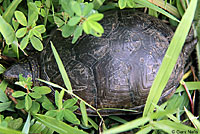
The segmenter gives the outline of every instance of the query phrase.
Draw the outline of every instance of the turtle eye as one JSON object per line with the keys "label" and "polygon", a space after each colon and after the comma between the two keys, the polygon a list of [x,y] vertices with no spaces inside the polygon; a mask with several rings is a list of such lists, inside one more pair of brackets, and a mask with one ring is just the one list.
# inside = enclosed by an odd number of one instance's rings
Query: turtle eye
{"label": "turtle eye", "polygon": [[19,63],[15,64],[7,69],[3,74],[3,78],[8,81],[8,82],[13,83],[19,80],[19,74],[23,74],[21,75],[26,78],[28,77],[32,77],[32,74],[30,64],[27,62],[22,62],[24,63]]}

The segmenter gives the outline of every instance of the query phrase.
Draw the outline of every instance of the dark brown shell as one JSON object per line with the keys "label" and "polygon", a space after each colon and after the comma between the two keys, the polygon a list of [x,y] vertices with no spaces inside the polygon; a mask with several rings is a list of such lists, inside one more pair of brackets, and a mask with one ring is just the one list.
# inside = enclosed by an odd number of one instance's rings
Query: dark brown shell
{"label": "dark brown shell", "polygon": [[[108,108],[121,108],[141,110],[145,103],[151,86],[154,79],[173,35],[173,32],[171,28],[158,19],[143,13],[130,10],[123,10],[119,11],[114,11],[106,12],[103,19],[100,23],[103,25],[105,32],[102,37],[99,38],[87,35],[82,37],[75,45],[72,45],[70,39],[66,39],[61,36],[60,32],[55,32],[51,38],[61,58],[69,76],[74,92],[75,93],[97,109]],[[47,79],[53,82],[63,85],[63,82],[52,52],[48,44],[46,49],[42,52],[41,73],[42,79]],[[174,70],[164,91],[160,101],[164,100],[172,93],[179,83],[184,71],[184,61],[183,54],[181,54],[175,66]],[[122,114],[122,111],[102,110],[101,113],[105,115],[110,114]],[[88,108],[89,114],[95,114],[95,112]]]}

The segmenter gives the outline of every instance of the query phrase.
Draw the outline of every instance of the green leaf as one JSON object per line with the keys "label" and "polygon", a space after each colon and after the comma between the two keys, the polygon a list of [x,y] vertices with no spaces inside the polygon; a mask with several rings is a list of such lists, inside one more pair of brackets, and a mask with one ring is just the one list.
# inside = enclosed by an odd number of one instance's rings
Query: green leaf
{"label": "green leaf", "polygon": [[79,126],[80,122],[76,116],[73,112],[67,109],[62,110],[64,111],[64,119],[74,124],[78,124]]}
{"label": "green leaf", "polygon": [[89,14],[93,8],[93,4],[92,3],[88,3],[90,4],[85,5],[83,12],[83,16],[85,16]]}
{"label": "green leaf", "polygon": [[19,100],[18,98],[17,102],[18,102],[16,105],[17,110],[18,109],[22,109],[25,108],[25,100]]}
{"label": "green leaf", "polygon": [[51,110],[55,109],[53,104],[49,102],[43,102],[42,105],[46,110]]}
{"label": "green leaf", "polygon": [[62,104],[64,94],[64,90],[60,90],[62,91],[59,93],[58,101],[58,105],[57,105],[59,110],[61,110],[63,108],[63,104],[62,106],[63,102]]}
{"label": "green leaf", "polygon": [[33,37],[33,29],[30,29],[29,33],[28,31],[28,37],[29,39]]}
{"label": "green leaf", "polygon": [[2,74],[6,69],[1,63],[0,66],[0,74]]}
{"label": "green leaf", "polygon": [[19,4],[20,4],[22,0],[13,0],[11,4],[8,5],[10,6],[8,6],[3,14],[3,18],[9,23],[10,22],[12,17],[13,17],[14,12]]}
{"label": "green leaf", "polygon": [[18,28],[19,26],[19,23],[17,22],[18,21],[13,18],[12,20],[12,24],[14,28],[15,32]]}
{"label": "green leaf", "polygon": [[132,0],[128,0],[126,4],[128,7],[132,8],[136,6],[136,5]]}
{"label": "green leaf", "polygon": [[53,16],[55,24],[58,26],[56,27],[60,27],[65,24],[63,20],[56,16]]}
{"label": "green leaf", "polygon": [[20,43],[20,49],[24,50],[28,44],[29,40],[28,35],[26,35],[22,40]]}
{"label": "green leaf", "polygon": [[105,1],[106,0],[93,0],[93,2],[92,2],[94,6],[94,9],[98,9],[102,6]]}
{"label": "green leaf", "polygon": [[64,101],[63,106],[65,108],[69,108],[73,106],[77,103],[77,98],[71,98],[73,99],[68,99]]}
{"label": "green leaf", "polygon": [[31,108],[32,104],[32,100],[29,96],[28,93],[25,97],[25,107],[27,111]]}
{"label": "green leaf", "polygon": [[[86,102],[81,98],[72,92],[68,90],[67,90],[60,86],[54,83],[40,79],[38,79],[38,80],[47,84],[51,86],[55,87],[59,89],[65,90],[65,92],[66,92],[70,95],[71,95],[84,102],[85,104],[86,105],[90,107],[91,109],[95,110],[101,119],[102,119],[102,117],[98,111],[95,109],[97,108],[95,108],[88,103]],[[73,108],[78,108],[75,106],[73,106]]]}
{"label": "green leaf", "polygon": [[38,102],[34,101],[33,101],[31,109],[30,108],[31,113],[36,114],[40,109],[40,104]]}
{"label": "green leaf", "polygon": [[82,27],[83,25],[83,29],[86,34],[89,34],[91,30],[91,28],[87,20],[85,22],[84,20]]}
{"label": "green leaf", "polygon": [[71,6],[72,10],[77,14],[75,15],[81,16],[82,12],[81,11],[81,7],[79,3],[75,1],[73,1],[71,2],[72,6],[72,8]]}
{"label": "green leaf", "polygon": [[15,16],[17,20],[21,25],[26,26],[27,26],[27,21],[25,15],[20,11],[15,11]]}
{"label": "green leaf", "polygon": [[104,134],[112,134],[119,133],[130,130],[135,128],[139,128],[137,127],[145,124],[151,120],[147,117],[142,117],[137,119],[136,119],[132,121],[126,123],[117,127],[112,128],[105,131],[104,130]]}
{"label": "green leaf", "polygon": [[40,8],[42,4],[41,1],[35,1],[36,6],[39,8]]}
{"label": "green leaf", "polygon": [[63,25],[61,28],[62,32],[62,36],[66,38],[70,36],[74,33],[75,29],[75,26],[70,26],[67,24]]}
{"label": "green leaf", "polygon": [[143,116],[147,116],[149,114],[147,113],[152,113],[154,109],[154,105],[152,104],[157,104],[164,88],[167,83],[170,76],[173,70],[175,64],[182,49],[182,45],[183,46],[187,35],[191,25],[194,15],[196,7],[197,0],[193,0],[190,4],[183,17],[180,23],[177,28],[175,33],[173,37],[166,53],[164,57],[161,65],[154,81],[150,90],[146,103],[143,114]]}
{"label": "green leaf", "polygon": [[33,88],[34,92],[36,92],[43,95],[43,94],[47,94],[51,93],[51,89],[49,87],[45,86],[41,86],[41,87],[36,86]]}
{"label": "green leaf", "polygon": [[19,81],[18,81],[14,83],[22,87],[27,88],[30,90],[32,85],[32,81],[31,80],[32,78],[31,77],[25,78],[21,75],[23,74],[19,74]]}
{"label": "green leaf", "polygon": [[3,134],[25,134],[19,131],[8,128],[1,126],[0,127],[0,132]]}
{"label": "green leaf", "polygon": [[184,107],[184,109],[187,115],[192,123],[195,127],[196,128],[197,128],[199,132],[200,130],[200,120],[199,122],[198,117],[196,117],[189,111]]}
{"label": "green leaf", "polygon": [[47,15],[45,10],[43,9],[42,8],[40,13],[42,17],[46,17]]}
{"label": "green leaf", "polygon": [[53,43],[51,41],[51,46],[54,56],[56,60],[56,62],[59,68],[59,70],[63,79],[65,85],[67,89],[71,92],[72,92],[71,82],[70,84],[70,82],[67,74],[63,64],[54,46],[53,47]]}
{"label": "green leaf", "polygon": [[12,120],[8,122],[8,127],[16,130],[20,128],[21,127],[23,123],[23,119],[22,118],[19,118]]}
{"label": "green leaf", "polygon": [[38,16],[39,12],[37,7],[35,3],[29,2],[28,5],[28,26],[32,26],[34,24],[36,24],[34,23],[38,20]]}
{"label": "green leaf", "polygon": [[57,115],[58,110],[49,110],[51,111],[47,111],[45,115],[52,117],[56,117]]}
{"label": "green leaf", "polygon": [[15,39],[15,33],[13,29],[10,24],[5,21],[2,17],[1,15],[0,17],[0,31],[6,41],[6,45],[7,43],[8,45],[12,43]]}
{"label": "green leaf", "polygon": [[[3,92],[5,92],[7,86],[8,85],[8,82],[6,82],[4,79],[3,81],[0,83],[0,88],[2,91],[0,91],[0,95],[2,97],[2,93],[1,92],[3,91]],[[6,94],[4,93],[4,94]],[[6,98],[7,98],[7,97]],[[5,98],[4,99],[5,99]]]}
{"label": "green leaf", "polygon": [[32,29],[33,34],[41,40],[43,39],[40,32],[34,29]]}
{"label": "green leaf", "polygon": [[77,110],[79,107],[76,105],[73,106],[69,108],[68,109],[73,112]]}
{"label": "green leaf", "polygon": [[98,13],[96,13],[91,15],[86,19],[89,20],[96,21],[100,21],[103,17],[105,15]]}
{"label": "green leaf", "polygon": [[88,21],[89,26],[97,32],[101,34],[104,33],[104,30],[102,26],[98,23],[94,21]]}
{"label": "green leaf", "polygon": [[58,108],[59,103],[58,105],[59,95],[59,93],[56,89],[55,94],[55,103]]}
{"label": "green leaf", "polygon": [[0,103],[0,112],[7,110],[10,106],[11,105],[11,101],[8,102]]}
{"label": "green leaf", "polygon": [[82,100],[80,103],[80,107],[83,120],[83,123],[87,128],[88,124],[88,118],[85,104]]}
{"label": "green leaf", "polygon": [[30,127],[31,123],[31,116],[29,111],[28,116],[25,123],[22,131],[24,134],[28,134],[29,132]]}
{"label": "green leaf", "polygon": [[22,96],[26,95],[26,93],[22,91],[14,91],[16,92],[12,93],[12,96],[16,98],[18,97],[22,97]]}
{"label": "green leaf", "polygon": [[36,92],[32,92],[28,94],[33,98],[38,99],[42,97],[40,93]]}
{"label": "green leaf", "polygon": [[68,16],[73,16],[74,13],[72,9],[71,10],[72,4],[71,6],[72,0],[66,0],[68,1],[64,0],[59,1],[61,2],[61,5],[65,12],[66,12],[70,15]]}
{"label": "green leaf", "polygon": [[77,26],[75,30],[73,39],[72,40],[73,45],[74,44],[82,34],[82,30],[83,30],[81,26]]}
{"label": "green leaf", "polygon": [[7,102],[8,100],[8,98],[4,91],[5,91],[5,90],[7,86],[7,81],[6,83],[4,79],[0,84],[0,102]]}
{"label": "green leaf", "polygon": [[72,127],[61,121],[59,121],[54,118],[43,115],[38,114],[36,115],[35,116],[35,117],[38,121],[42,123],[46,126],[54,130],[58,133],[63,134],[85,134],[87,133],[83,131],[76,128]]}
{"label": "green leaf", "polygon": [[60,110],[57,112],[56,119],[62,121],[64,117],[64,111],[62,110]]}
{"label": "green leaf", "polygon": [[41,41],[37,38],[33,36],[30,38],[31,43],[36,50],[41,51],[43,50],[43,45]]}
{"label": "green leaf", "polygon": [[44,25],[37,25],[39,26],[35,26],[33,29],[38,31],[39,33],[43,33],[47,30],[46,29]]}
{"label": "green leaf", "polygon": [[19,29],[18,29],[16,33],[16,37],[19,38],[23,37],[26,33],[27,32],[27,28],[21,28]]}
{"label": "green leaf", "polygon": [[120,9],[122,9],[126,7],[126,4],[127,0],[119,0],[118,2]]}
{"label": "green leaf", "polygon": [[75,16],[71,18],[68,23],[69,26],[74,26],[78,24],[80,22],[81,18],[82,17],[76,16]]}
{"label": "green leaf", "polygon": [[47,110],[51,110],[55,109],[54,105],[52,103],[46,96],[41,96],[43,97],[37,100],[40,102],[41,102],[43,107]]}

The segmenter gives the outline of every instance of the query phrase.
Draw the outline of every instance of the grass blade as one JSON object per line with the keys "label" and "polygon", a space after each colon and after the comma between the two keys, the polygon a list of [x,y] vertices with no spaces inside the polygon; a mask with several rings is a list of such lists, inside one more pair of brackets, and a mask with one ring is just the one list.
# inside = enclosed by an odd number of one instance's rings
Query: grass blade
{"label": "grass blade", "polygon": [[8,45],[12,43],[14,42],[12,41],[14,41],[16,37],[15,38],[15,33],[13,29],[9,23],[7,23],[7,22],[1,15],[0,18],[0,31],[6,41],[6,42]]}
{"label": "grass blade", "polygon": [[2,127],[4,126],[0,126],[0,133],[5,134],[25,134],[21,132],[13,129]]}
{"label": "grass blade", "polygon": [[184,125],[180,123],[176,123],[169,120],[160,120],[162,121],[157,121],[150,124],[156,128],[154,129],[163,130],[165,132],[169,133],[169,134],[177,132],[191,132],[198,133],[197,129],[195,129],[191,127]]}
{"label": "grass blade", "polygon": [[3,14],[3,18],[9,23],[10,22],[12,17],[13,17],[14,12],[19,4],[20,4],[22,0],[13,0],[11,4],[9,6],[5,11]]}
{"label": "grass blade", "polygon": [[156,106],[156,107],[158,111],[157,111],[151,115],[151,118],[154,119],[162,118],[162,117],[166,116],[170,119],[175,122],[180,123],[180,121],[173,115],[175,112],[175,110],[166,110],[158,106]]}
{"label": "grass blade", "polygon": [[97,131],[99,126],[92,120],[92,119],[88,117],[88,120],[91,125],[92,125]]}
{"label": "grass blade", "polygon": [[135,120],[131,121],[117,127],[113,128],[110,129],[105,131],[105,132],[102,133],[104,134],[113,134],[122,132],[130,130],[136,128],[141,125],[143,125],[149,121],[151,119],[147,117],[141,117],[143,118],[139,118]]}
{"label": "grass blade", "polygon": [[82,112],[83,123],[87,128],[88,125],[88,118],[85,104],[82,100],[80,103],[81,114]]}
{"label": "grass blade", "polygon": [[51,47],[55,58],[58,66],[59,68],[59,70],[61,74],[65,85],[67,89],[71,92],[72,92],[71,82],[70,84],[70,82],[67,74],[63,64],[54,46],[52,42],[49,43],[51,43]]}
{"label": "grass blade", "polygon": [[139,4],[143,5],[149,8],[159,12],[172,19],[173,20],[177,21],[178,22],[180,21],[172,15],[167,12],[164,10],[153,4],[146,0],[135,0],[133,1]]}
{"label": "grass blade", "polygon": [[83,131],[76,128],[72,127],[69,125],[63,122],[51,117],[43,115],[37,114],[36,113],[35,117],[37,120],[46,126],[54,130],[58,133],[63,134],[85,134],[87,133]]}
{"label": "grass blade", "polygon": [[180,18],[181,17],[177,9],[177,8],[163,0],[158,0],[154,1],[148,0],[150,2],[158,6],[158,7],[162,7],[160,8],[164,9],[170,13],[174,15],[178,18]]}
{"label": "grass blade", "polygon": [[152,126],[148,125],[147,126],[136,133],[137,134],[147,134],[152,130]]}
{"label": "grass blade", "polygon": [[117,121],[121,123],[127,123],[129,121],[123,120],[125,119],[118,117],[120,116],[109,116],[110,119]]}
{"label": "grass blade", "polygon": [[168,49],[163,59],[162,63],[154,81],[152,86],[148,97],[146,103],[143,114],[143,116],[147,116],[149,114],[147,113],[152,113],[154,109],[154,107],[153,103],[156,104],[157,104],[164,88],[167,83],[170,76],[173,70],[175,64],[182,49],[182,45],[183,46],[187,35],[193,20],[194,14],[196,8],[197,2],[197,0],[192,0],[181,21],[179,25],[178,26],[173,38],[172,39]]}
{"label": "grass blade", "polygon": [[189,111],[184,107],[184,109],[187,115],[195,127],[196,128],[200,131],[200,121],[196,119],[198,118],[196,117]]}
{"label": "grass blade", "polygon": [[37,121],[34,123],[35,124],[31,126],[29,133],[41,133],[45,128],[45,126],[41,123]]}
{"label": "grass blade", "polygon": [[24,134],[28,134],[29,133],[30,125],[31,118],[30,111],[28,115],[28,116],[22,131]]}
{"label": "grass blade", "polygon": [[[193,90],[195,90],[200,89],[200,82],[185,82],[185,83],[187,87],[190,91]],[[178,93],[186,90],[184,89],[183,85],[181,85],[177,88],[176,93]]]}

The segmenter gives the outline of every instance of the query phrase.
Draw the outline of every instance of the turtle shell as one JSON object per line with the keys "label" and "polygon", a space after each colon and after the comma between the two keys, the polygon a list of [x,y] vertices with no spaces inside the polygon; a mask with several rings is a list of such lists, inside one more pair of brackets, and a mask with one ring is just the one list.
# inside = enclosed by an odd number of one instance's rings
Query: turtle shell
{"label": "turtle shell", "polygon": [[[55,46],[59,54],[70,79],[74,93],[82,98],[91,105],[98,109],[105,109],[100,111],[103,115],[112,114],[123,114],[123,111],[107,110],[104,108],[134,109],[140,111],[144,107],[148,94],[166,51],[173,34],[173,30],[168,25],[164,24],[161,20],[138,11],[128,10],[120,10],[118,11],[109,11],[104,14],[104,19],[100,22],[104,28],[105,32],[100,38],[88,35],[84,35],[78,40],[76,44],[71,44],[71,39],[62,37],[60,32],[56,31],[50,39]],[[46,79],[64,86],[63,81],[55,60],[48,42],[46,48],[42,53],[41,58],[41,75],[42,79]],[[163,92],[160,102],[161,102],[170,96],[178,85],[184,70],[184,62],[183,53],[181,53],[176,65],[166,87]],[[88,108],[88,112],[91,114],[95,114],[95,112]]]}

